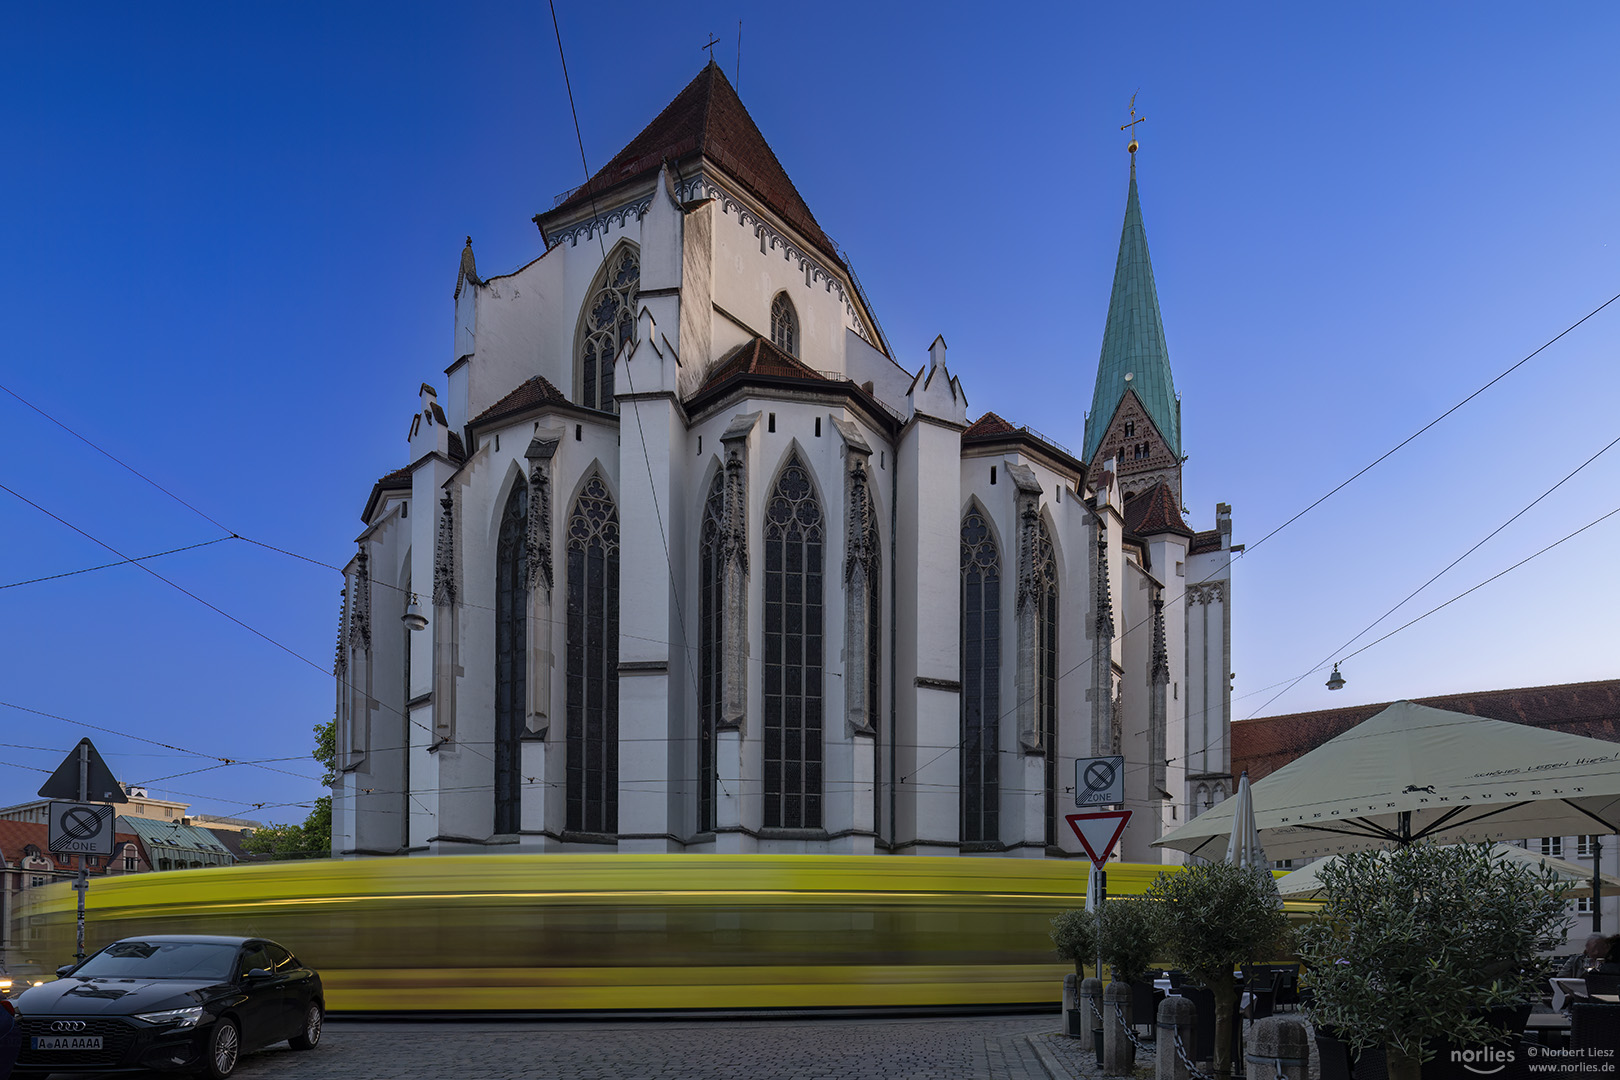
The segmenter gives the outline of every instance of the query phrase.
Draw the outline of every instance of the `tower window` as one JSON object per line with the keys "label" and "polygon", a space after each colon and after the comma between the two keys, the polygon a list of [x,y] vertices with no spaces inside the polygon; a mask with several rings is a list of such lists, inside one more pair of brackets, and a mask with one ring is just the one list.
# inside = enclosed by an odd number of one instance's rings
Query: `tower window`
{"label": "tower window", "polygon": [[778,348],[792,356],[799,356],[799,330],[796,312],[786,293],[782,291],[773,299],[770,313],[772,341]]}
{"label": "tower window", "polygon": [[1135,425],[1134,421],[1126,421],[1124,425],[1124,434],[1127,439],[1135,436]]}
{"label": "tower window", "polygon": [[579,405],[607,411],[614,411],[614,363],[622,345],[634,339],[636,301],[639,284],[639,254],[632,245],[624,244],[611,252],[588,295],[580,320],[576,350],[578,369]]}

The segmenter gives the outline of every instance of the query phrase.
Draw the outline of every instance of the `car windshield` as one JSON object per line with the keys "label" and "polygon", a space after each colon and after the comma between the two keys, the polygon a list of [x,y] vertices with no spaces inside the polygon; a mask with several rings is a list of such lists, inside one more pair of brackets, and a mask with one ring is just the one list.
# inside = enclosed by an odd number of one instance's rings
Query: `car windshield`
{"label": "car windshield", "polygon": [[126,978],[160,978],[225,980],[230,977],[237,950],[236,945],[202,942],[143,941],[133,940],[115,943],[89,959],[72,974],[76,977]]}

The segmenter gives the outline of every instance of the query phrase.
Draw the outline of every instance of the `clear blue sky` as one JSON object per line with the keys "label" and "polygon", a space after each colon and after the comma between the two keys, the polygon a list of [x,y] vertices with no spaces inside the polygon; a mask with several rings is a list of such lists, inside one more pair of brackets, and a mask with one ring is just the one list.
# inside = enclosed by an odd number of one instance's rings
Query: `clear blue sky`
{"label": "clear blue sky", "polygon": [[[1251,543],[1620,290],[1619,8],[1611,4],[1159,5],[594,5],[558,2],[589,163],[600,166],[698,72],[709,32],[730,75],[742,16],[741,96],[823,226],[848,251],[901,362],[915,368],[940,332],[971,402],[1079,446],[1100,343],[1128,178],[1120,124],[1140,87],[1140,190],[1183,416],[1191,524],[1208,529],[1217,500],[1233,504],[1236,541]],[[237,532],[335,565],[347,560],[372,480],[403,463],[418,383],[442,384],[452,342],[451,293],[464,234],[486,275],[517,268],[542,250],[530,217],[583,178],[549,16],[543,4],[10,6],[0,13],[0,90],[8,151],[0,160],[1,382]],[[1345,664],[1346,690],[1328,695],[1321,670],[1271,705],[1280,684],[1345,651],[1341,644],[1620,433],[1619,302],[1238,562],[1235,596],[1236,717],[1460,691],[1616,677],[1619,515]],[[312,761],[205,769],[209,761],[81,726],[82,722],[229,759],[302,758],[314,723],[330,718],[339,574],[233,540],[148,565],[314,664],[310,665],[131,566],[1,590],[0,699],[75,720],[73,724],[0,708],[0,805],[27,798],[78,737],[89,733],[120,776],[214,813],[297,820],[318,790]],[[7,485],[130,556],[211,540],[219,530],[3,394]],[[1620,449],[1616,447],[1430,587],[1364,643],[1620,505]],[[112,561],[107,551],[0,491],[0,584]]]}

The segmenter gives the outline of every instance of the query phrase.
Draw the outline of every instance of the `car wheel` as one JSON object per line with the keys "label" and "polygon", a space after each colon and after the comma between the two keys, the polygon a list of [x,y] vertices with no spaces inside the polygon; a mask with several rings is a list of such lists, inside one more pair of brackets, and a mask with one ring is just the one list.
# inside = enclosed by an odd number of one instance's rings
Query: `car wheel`
{"label": "car wheel", "polygon": [[300,1034],[290,1039],[289,1044],[292,1049],[301,1051],[313,1049],[320,1041],[323,1023],[323,1009],[317,1002],[312,1002],[308,1005],[305,1015],[304,1027]]}
{"label": "car wheel", "polygon": [[234,1071],[240,1054],[241,1046],[239,1030],[235,1022],[227,1018],[222,1018],[215,1023],[209,1038],[203,1075],[214,1080],[223,1080]]}

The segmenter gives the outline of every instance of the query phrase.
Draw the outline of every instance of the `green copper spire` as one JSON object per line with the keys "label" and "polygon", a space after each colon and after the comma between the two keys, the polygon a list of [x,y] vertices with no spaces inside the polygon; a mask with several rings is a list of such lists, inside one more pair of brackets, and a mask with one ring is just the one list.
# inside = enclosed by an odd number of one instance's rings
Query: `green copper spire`
{"label": "green copper spire", "polygon": [[1133,154],[1127,206],[1091,410],[1086,421],[1083,459],[1090,464],[1127,389],[1133,390],[1174,455],[1181,457],[1179,414],[1146,237],[1138,197]]}

